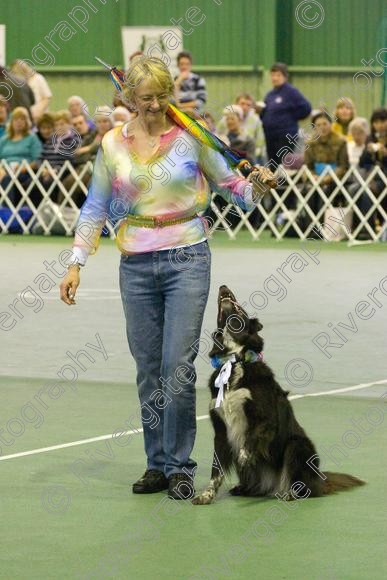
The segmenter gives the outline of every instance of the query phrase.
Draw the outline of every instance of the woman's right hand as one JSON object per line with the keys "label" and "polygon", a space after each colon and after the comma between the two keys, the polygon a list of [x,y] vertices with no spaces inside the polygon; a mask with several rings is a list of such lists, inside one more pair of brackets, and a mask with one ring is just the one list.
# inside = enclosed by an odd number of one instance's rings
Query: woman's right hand
{"label": "woman's right hand", "polygon": [[68,272],[63,279],[60,285],[60,299],[70,306],[76,304],[75,299],[75,295],[78,287],[80,283],[80,276],[79,274],[80,266],[76,264],[69,267]]}
{"label": "woman's right hand", "polygon": [[269,192],[271,188],[277,188],[277,181],[274,174],[265,166],[254,166],[253,171],[249,174],[247,178],[253,185],[254,190],[257,194]]}

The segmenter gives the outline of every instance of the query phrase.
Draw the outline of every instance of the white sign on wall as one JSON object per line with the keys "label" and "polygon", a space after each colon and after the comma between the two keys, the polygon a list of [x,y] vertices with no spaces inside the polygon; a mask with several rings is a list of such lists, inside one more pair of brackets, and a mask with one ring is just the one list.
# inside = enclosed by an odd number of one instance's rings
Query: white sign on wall
{"label": "white sign on wall", "polygon": [[183,48],[182,30],[178,27],[147,26],[135,27],[125,26],[121,28],[124,62],[124,68],[127,69],[129,64],[129,58],[135,51],[142,51],[148,56],[160,57],[167,65],[174,77],[178,72],[176,60],[178,54]]}
{"label": "white sign on wall", "polygon": [[0,25],[0,65],[5,66],[6,62],[5,57],[5,52],[6,48],[5,41],[5,35],[6,29],[5,25],[1,24]]}

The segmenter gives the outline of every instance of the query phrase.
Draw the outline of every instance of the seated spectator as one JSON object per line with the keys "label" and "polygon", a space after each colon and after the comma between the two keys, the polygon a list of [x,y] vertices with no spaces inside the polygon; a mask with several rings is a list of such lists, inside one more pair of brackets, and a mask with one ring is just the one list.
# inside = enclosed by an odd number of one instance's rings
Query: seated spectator
{"label": "seated spectator", "polygon": [[305,163],[316,177],[320,175],[326,166],[332,167],[339,178],[344,175],[348,167],[348,159],[345,140],[333,132],[331,119],[327,113],[322,111],[316,113],[312,119],[312,122],[319,137],[306,142],[305,159]]}
{"label": "seated spectator", "polygon": [[[12,171],[16,171],[23,162],[27,161],[33,170],[37,167],[39,157],[41,152],[42,146],[38,138],[31,130],[31,121],[27,109],[22,107],[18,107],[11,113],[9,122],[7,126],[6,133],[0,140],[0,160],[5,160],[10,166]],[[8,193],[8,199],[15,205],[20,201],[21,195],[15,184]],[[31,178],[25,166],[20,169],[18,176],[18,181],[26,187]],[[3,167],[0,171],[1,187],[6,188],[11,181],[11,176],[7,174]]]}
{"label": "seated spectator", "polygon": [[6,131],[0,141],[0,159],[5,159],[14,169],[25,160],[29,163],[31,167],[36,167],[37,163],[42,147],[38,138],[31,130],[32,125],[27,110],[23,107],[18,107],[12,111]]}
{"label": "seated spectator", "polygon": [[[384,139],[387,131],[387,109],[383,107],[377,109],[373,111],[370,121],[371,125],[371,133],[369,141],[370,142],[378,143],[380,139]],[[370,150],[373,148],[369,148]]]}
{"label": "seated spectator", "polygon": [[247,133],[242,129],[243,111],[239,105],[232,105],[225,108],[223,112],[226,126],[226,136],[230,147],[241,153],[253,166],[255,163],[255,143],[253,139],[247,135]]}
{"label": "seated spectator", "polygon": [[[75,155],[75,150],[79,147],[81,139],[77,132],[73,129],[71,116],[69,110],[60,110],[54,114],[55,127],[55,131],[52,137],[55,153],[62,158],[62,165],[68,160],[72,165]],[[57,194],[53,195],[53,197],[57,203],[61,203],[64,197],[62,191],[57,190]],[[71,176],[68,168],[61,175],[64,179]]]}
{"label": "seated spectator", "polygon": [[35,124],[41,116],[48,111],[50,101],[52,97],[52,93],[46,80],[42,74],[38,73],[23,60],[19,59],[12,64],[11,71],[18,75],[25,81],[32,91],[34,95],[35,102],[31,107],[31,113]]}
{"label": "seated spectator", "polygon": [[195,110],[202,111],[207,98],[206,84],[204,79],[192,71],[192,56],[190,52],[186,51],[181,51],[177,57],[177,63],[179,70],[179,75],[174,79],[175,87],[176,106],[186,112],[190,110]]}
{"label": "seated spectator", "polygon": [[351,121],[348,127],[348,132],[347,151],[350,165],[357,167],[361,156],[364,150],[367,139],[369,135],[369,125],[367,120],[361,117],[357,117]]}
{"label": "seated spectator", "polygon": [[[380,175],[375,175],[369,186],[372,192],[379,202],[384,211],[387,211],[387,198],[386,194],[387,188],[386,182],[387,170],[387,109],[381,108],[375,110],[371,117],[371,135],[361,156],[359,162],[360,168],[364,170],[366,176],[373,171],[378,166],[384,177]],[[375,211],[372,221],[376,231],[380,228],[380,223],[383,219],[378,211]],[[372,201],[368,196],[367,201],[368,210],[372,205]]]}
{"label": "seated spectator", "polygon": [[339,135],[346,138],[348,140],[352,140],[352,137],[349,133],[349,125],[356,115],[355,107],[353,102],[350,98],[346,97],[342,97],[337,101],[336,108],[334,112],[334,116],[337,120],[332,124],[332,130]]}
{"label": "seated spectator", "polygon": [[0,97],[0,138],[5,134],[7,121],[8,119],[8,104],[6,100],[4,98]]}
{"label": "seated spectator", "polygon": [[94,115],[94,119],[96,124],[97,130],[95,137],[91,144],[82,146],[77,150],[77,154],[91,154],[91,160],[93,161],[96,155],[101,143],[103,136],[116,125],[113,124],[113,114],[110,108],[102,106],[98,108],[98,113]]}
{"label": "seated spectator", "polygon": [[74,95],[70,97],[67,102],[68,104],[68,109],[72,118],[77,117],[80,115],[84,115],[86,119],[88,125],[90,129],[95,130],[95,125],[91,117],[90,117],[86,102],[79,96]]}
{"label": "seated spectator", "polygon": [[77,166],[83,164],[87,163],[92,157],[91,151],[85,151],[84,148],[89,145],[93,142],[96,134],[96,130],[91,130],[87,122],[85,115],[82,114],[72,118],[72,123],[75,130],[78,135],[78,146],[74,153],[74,157],[72,161],[73,165]]}
{"label": "seated spectator", "polygon": [[[347,192],[354,198],[361,187],[359,176],[366,178],[366,171],[359,166],[360,159],[364,151],[369,134],[369,126],[368,122],[365,118],[357,117],[349,123],[348,132],[347,151],[350,165],[357,169],[356,173],[351,176],[347,188]],[[364,191],[356,199],[355,204],[364,216],[371,206],[368,193]],[[353,219],[353,226],[355,229],[359,221],[359,216],[357,212],[354,212]]]}
{"label": "seated spectator", "polygon": [[56,146],[55,137],[55,115],[48,113],[46,113],[41,116],[37,122],[37,128],[38,130],[37,135],[42,144],[42,149],[39,160],[41,163],[45,160],[49,162],[52,168],[57,168],[61,167],[68,157],[64,156]]}
{"label": "seated spectator", "polygon": [[[241,128],[248,136],[254,140],[255,144],[255,155],[258,163],[263,163],[263,159],[265,152],[265,144],[262,123],[259,116],[257,115],[255,111],[253,98],[247,93],[242,93],[235,99],[235,104],[239,106],[242,109],[243,115],[241,122]],[[216,129],[218,134],[224,134],[226,131],[226,124],[224,116],[219,122]]]}
{"label": "seated spectator", "polygon": [[[82,114],[72,118],[73,126],[77,135],[78,146],[75,150],[72,160],[76,173],[82,177],[78,180],[72,171],[63,179],[62,183],[67,191],[71,191],[71,197],[80,208],[84,201],[86,193],[85,190],[91,178],[91,172],[86,169],[87,163],[93,159],[93,152],[88,146],[92,144],[96,135],[96,130],[90,130],[85,116]],[[63,202],[63,196],[60,196],[59,203]],[[73,185],[78,182],[77,188],[73,189]],[[80,181],[85,185],[85,188],[81,188]]]}
{"label": "seated spectator", "polygon": [[[316,113],[312,118],[312,122],[319,137],[306,142],[305,153],[305,163],[316,179],[321,175],[326,167],[331,167],[339,179],[344,176],[349,166],[346,140],[333,132],[331,118],[327,113],[322,111]],[[319,184],[327,196],[336,188],[336,183],[331,175],[326,175]],[[317,192],[313,194],[308,203],[316,215],[323,205],[323,200]],[[304,190],[308,191],[312,185],[309,182]]]}
{"label": "seated spectator", "polygon": [[71,117],[74,117],[84,113],[87,108],[87,107],[86,103],[82,97],[76,95],[72,95],[74,96],[69,97],[67,101],[68,107]]}
{"label": "seated spectator", "polygon": [[102,137],[110,130],[114,128],[113,115],[109,107],[105,107],[101,106],[103,107],[99,107],[98,112],[95,116],[95,120],[97,131],[94,141],[99,143],[102,141]]}
{"label": "seated spectator", "polygon": [[[225,122],[225,134],[221,134],[217,133],[224,142],[239,153],[253,165],[255,162],[255,141],[242,129],[243,111],[239,105],[230,105],[223,110],[223,114]],[[231,210],[225,215],[228,226],[234,229],[241,220],[235,211]],[[220,195],[215,195],[213,202],[222,213],[226,205]],[[249,217],[250,223],[255,227],[258,225],[259,213],[255,208],[253,212]],[[204,216],[212,223],[217,220],[214,211],[209,207]],[[203,115],[201,122],[207,121],[207,116]]]}
{"label": "seated spectator", "polygon": [[360,166],[368,171],[372,170],[375,166],[379,166],[385,173],[387,166],[387,153],[386,149],[387,129],[387,109],[381,108],[374,111],[371,117],[371,135],[361,156],[359,162]]}
{"label": "seated spectator", "polygon": [[69,111],[65,110],[60,110],[54,114],[55,126],[55,132],[54,136],[55,148],[64,158],[66,160],[73,161],[75,150],[80,146],[80,136],[76,133],[72,124],[72,119]]}
{"label": "seated spectator", "polygon": [[126,107],[122,106],[117,106],[112,113],[112,118],[114,126],[117,126],[122,125],[129,121],[133,118],[136,117],[136,113],[133,113],[129,111]]}
{"label": "seated spectator", "polygon": [[[42,150],[39,159],[40,166],[45,161],[49,162],[50,168],[45,167],[39,174],[39,181],[46,191],[50,189],[50,197],[53,201],[57,201],[58,193],[57,187],[50,188],[54,178],[53,174],[57,173],[67,159],[57,147],[55,136],[55,119],[54,114],[44,113],[37,122],[37,136],[40,140],[42,144]],[[36,185],[30,193],[30,199],[37,208],[43,199],[41,188]]]}

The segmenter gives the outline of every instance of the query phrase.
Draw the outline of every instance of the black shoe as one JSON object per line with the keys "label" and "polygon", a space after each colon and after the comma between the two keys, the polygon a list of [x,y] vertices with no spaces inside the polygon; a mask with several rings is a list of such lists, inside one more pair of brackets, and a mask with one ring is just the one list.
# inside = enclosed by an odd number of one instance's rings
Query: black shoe
{"label": "black shoe", "polygon": [[193,498],[195,491],[193,484],[193,480],[189,476],[184,473],[178,473],[170,476],[169,479],[168,497],[172,499],[178,499],[176,500],[184,499],[184,500]]}
{"label": "black shoe", "polygon": [[140,494],[151,493],[155,493],[169,488],[169,483],[163,472],[149,468],[139,480],[134,483],[132,489],[134,493]]}

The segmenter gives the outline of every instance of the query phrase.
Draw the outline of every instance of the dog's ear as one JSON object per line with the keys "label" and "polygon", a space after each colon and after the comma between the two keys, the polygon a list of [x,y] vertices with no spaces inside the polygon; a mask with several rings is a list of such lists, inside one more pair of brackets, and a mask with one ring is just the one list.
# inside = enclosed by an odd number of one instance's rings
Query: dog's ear
{"label": "dog's ear", "polygon": [[262,330],[263,326],[259,321],[257,318],[253,318],[249,320],[249,334],[254,334]]}

